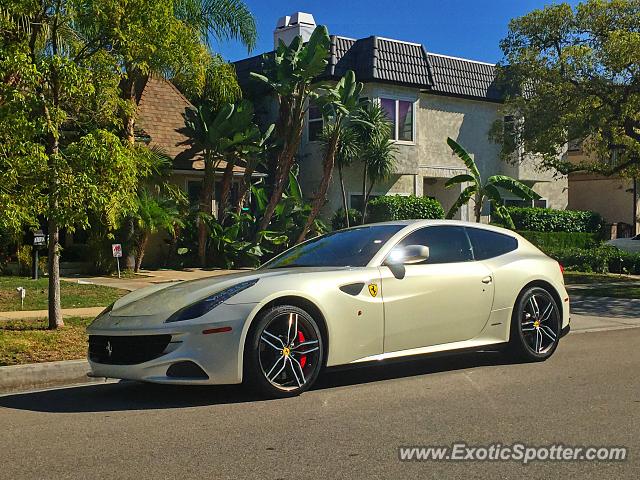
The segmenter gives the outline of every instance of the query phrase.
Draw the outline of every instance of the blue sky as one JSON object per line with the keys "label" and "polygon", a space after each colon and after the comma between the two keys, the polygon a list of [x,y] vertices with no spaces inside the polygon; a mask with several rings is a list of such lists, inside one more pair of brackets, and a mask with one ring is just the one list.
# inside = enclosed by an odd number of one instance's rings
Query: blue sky
{"label": "blue sky", "polygon": [[[488,62],[496,62],[502,57],[498,43],[506,34],[509,20],[550,3],[558,3],[551,0],[417,0],[410,1],[390,0],[245,0],[257,20],[259,38],[258,45],[252,54],[260,54],[273,48],[272,34],[278,17],[301,11],[312,13],[317,23],[327,25],[330,34],[359,38],[374,35],[421,43],[431,52],[463,57]],[[231,61],[247,57],[246,49],[234,41],[214,47],[227,59]],[[578,2],[569,1],[572,5]]]}

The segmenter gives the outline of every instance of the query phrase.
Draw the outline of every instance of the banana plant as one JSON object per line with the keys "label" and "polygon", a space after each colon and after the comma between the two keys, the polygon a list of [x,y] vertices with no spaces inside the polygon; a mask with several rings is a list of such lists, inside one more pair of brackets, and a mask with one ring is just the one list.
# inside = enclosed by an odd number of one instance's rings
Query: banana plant
{"label": "banana plant", "polygon": [[[202,153],[204,158],[204,177],[200,205],[200,215],[212,215],[211,205],[215,194],[215,176],[222,162],[226,162],[221,184],[220,201],[217,214],[220,220],[224,219],[230,194],[234,166],[243,158],[261,149],[273,130],[271,125],[264,134],[254,122],[254,109],[252,103],[245,99],[235,104],[225,104],[216,113],[206,106],[185,110],[185,127],[179,131],[189,136],[190,154]],[[198,253],[202,266],[206,264],[207,222],[201,221],[199,225],[199,244]]]}
{"label": "banana plant", "polygon": [[473,198],[474,202],[474,214],[476,222],[480,222],[483,202],[488,199],[496,213],[508,228],[515,228],[508,210],[504,205],[500,189],[508,191],[517,197],[524,200],[540,199],[541,197],[531,188],[514,178],[504,175],[492,175],[484,183],[476,164],[467,151],[456,141],[449,137],[446,141],[452,150],[464,163],[469,173],[454,176],[445,183],[445,187],[449,188],[456,184],[470,183],[467,187],[463,189],[456,201],[447,213],[446,218],[451,219],[459,209]]}
{"label": "banana plant", "polygon": [[288,45],[280,41],[272,57],[268,59],[268,67],[263,75],[252,71],[251,76],[260,81],[276,95],[279,107],[275,133],[278,143],[278,149],[271,193],[257,231],[266,230],[287,185],[289,174],[294,163],[301,139],[306,105],[314,90],[314,79],[322,74],[328,63],[330,43],[328,31],[325,26],[317,26],[306,44],[299,35]]}
{"label": "banana plant", "polygon": [[367,101],[360,96],[363,88],[363,82],[357,82],[355,74],[352,70],[348,70],[335,86],[322,89],[316,103],[321,109],[325,125],[323,133],[324,142],[323,173],[314,198],[311,211],[297,240],[297,244],[304,240],[326,200],[326,196],[331,180],[340,142],[351,121],[357,121],[355,114]]}

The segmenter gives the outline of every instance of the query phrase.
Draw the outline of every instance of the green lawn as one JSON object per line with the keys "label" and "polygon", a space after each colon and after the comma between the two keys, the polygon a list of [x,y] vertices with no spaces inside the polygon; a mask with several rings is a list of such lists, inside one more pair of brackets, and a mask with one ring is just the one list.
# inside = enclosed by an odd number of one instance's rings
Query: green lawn
{"label": "green lawn", "polygon": [[[11,311],[20,310],[20,299],[16,289],[21,286],[27,289],[23,310],[42,310],[47,309],[47,297],[48,279],[44,278],[36,280],[24,277],[0,276],[0,311]],[[124,290],[104,286],[81,284],[61,281],[61,302],[62,308],[88,307],[107,306],[128,292]]]}
{"label": "green lawn", "polygon": [[564,272],[565,283],[570,294],[597,297],[630,298],[640,298],[640,280],[624,276],[608,274],[599,274],[576,272]]}
{"label": "green lawn", "polygon": [[32,320],[8,321],[0,322],[0,366],[85,358],[87,349],[87,341],[86,326],[93,320],[88,318],[72,318],[65,318],[65,326],[56,330],[48,330],[46,319],[36,321]]}

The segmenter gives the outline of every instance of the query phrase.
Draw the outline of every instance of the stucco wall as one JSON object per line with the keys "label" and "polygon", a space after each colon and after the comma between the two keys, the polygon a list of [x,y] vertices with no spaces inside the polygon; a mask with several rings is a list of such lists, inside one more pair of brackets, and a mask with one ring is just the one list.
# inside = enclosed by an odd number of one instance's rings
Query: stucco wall
{"label": "stucco wall", "polygon": [[601,214],[607,223],[616,223],[623,222],[629,224],[633,224],[633,204],[632,181],[627,179],[606,177],[590,174],[583,174],[577,173],[571,175],[568,202],[570,209],[595,211]]}
{"label": "stucco wall", "polygon": [[[442,180],[467,171],[459,158],[452,153],[446,142],[447,136],[455,139],[471,154],[484,178],[496,174],[505,174],[523,179],[548,201],[548,207],[562,209],[567,207],[567,178],[563,176],[554,176],[554,172],[539,170],[535,157],[527,156],[520,165],[512,165],[504,162],[500,157],[500,146],[489,140],[489,132],[498,114],[499,105],[495,103],[443,96],[420,92],[416,89],[380,84],[367,84],[362,95],[372,98],[384,97],[415,101],[416,121],[414,142],[397,142],[395,175],[387,181],[375,187],[375,194],[390,194],[397,193],[435,196],[448,207],[455,192],[444,189]],[[305,130],[299,156],[302,188],[308,198],[313,196],[322,173],[322,153],[320,143],[308,141]],[[323,213],[326,217],[342,205],[337,172],[335,172]],[[361,167],[348,169],[345,173],[346,191],[362,191],[362,176]],[[427,185],[432,185],[431,192],[423,191]],[[461,218],[469,217],[469,211],[460,214]]]}

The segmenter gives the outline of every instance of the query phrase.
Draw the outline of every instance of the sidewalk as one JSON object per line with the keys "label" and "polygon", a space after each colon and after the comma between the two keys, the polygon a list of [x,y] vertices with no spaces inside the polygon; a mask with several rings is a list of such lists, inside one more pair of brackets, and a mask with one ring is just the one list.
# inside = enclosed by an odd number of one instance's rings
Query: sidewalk
{"label": "sidewalk", "polygon": [[206,270],[198,268],[193,269],[175,270],[140,270],[140,275],[134,278],[121,278],[95,276],[89,277],[63,277],[62,280],[70,282],[99,285],[118,288],[131,291],[160,283],[183,281],[222,275],[238,272],[242,270]]}
{"label": "sidewalk", "polygon": [[[30,311],[16,311],[0,312],[0,321],[19,320],[32,320],[46,318],[48,317],[48,310],[32,310]],[[102,306],[98,307],[90,307],[78,308],[62,309],[63,318],[70,317],[96,317],[107,306]]]}

